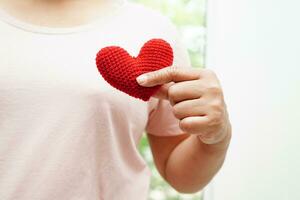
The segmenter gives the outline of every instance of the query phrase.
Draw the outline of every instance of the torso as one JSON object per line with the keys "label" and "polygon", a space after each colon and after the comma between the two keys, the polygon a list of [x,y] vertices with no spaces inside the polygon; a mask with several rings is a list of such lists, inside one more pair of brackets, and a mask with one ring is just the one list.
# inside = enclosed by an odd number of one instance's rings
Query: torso
{"label": "torso", "polygon": [[[93,199],[112,200],[133,199],[137,197],[146,198],[150,171],[138,151],[137,146],[147,124],[149,114],[157,104],[157,100],[153,98],[148,102],[141,101],[117,90],[104,81],[97,70],[95,63],[95,57],[100,48],[110,45],[116,45],[121,46],[131,54],[136,55],[141,47],[147,40],[160,37],[174,44],[174,38],[152,18],[147,16],[144,11],[134,6],[129,6],[113,18],[106,18],[107,22],[96,28],[86,27],[80,29],[49,29],[12,21],[0,22],[1,37],[0,60],[0,192],[0,199]],[[136,20],[136,17],[141,17],[142,21]]]}

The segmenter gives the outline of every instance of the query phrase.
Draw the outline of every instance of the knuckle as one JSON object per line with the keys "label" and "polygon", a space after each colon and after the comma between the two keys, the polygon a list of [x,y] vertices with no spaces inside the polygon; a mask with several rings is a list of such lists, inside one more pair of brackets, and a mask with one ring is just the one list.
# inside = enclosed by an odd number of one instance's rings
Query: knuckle
{"label": "knuckle", "polygon": [[215,118],[214,116],[215,122],[217,124],[221,124],[223,119],[223,112],[222,111],[218,111],[214,113]]}
{"label": "knuckle", "polygon": [[214,101],[210,103],[211,110],[214,112],[218,112],[222,113],[224,109],[224,108],[223,104],[221,100],[214,100]]}
{"label": "knuckle", "polygon": [[223,116],[222,118],[223,114],[222,112],[218,112],[216,111],[212,113],[211,116],[208,121],[208,126],[212,127],[219,126],[221,123],[222,125]]}
{"label": "knuckle", "polygon": [[205,92],[211,95],[215,96],[219,97],[217,96],[222,96],[222,89],[218,86],[210,86],[205,89],[207,91]]}
{"label": "knuckle", "polygon": [[173,67],[169,67],[168,69],[167,67],[167,73],[170,77],[174,77],[178,75],[178,71],[177,68]]}

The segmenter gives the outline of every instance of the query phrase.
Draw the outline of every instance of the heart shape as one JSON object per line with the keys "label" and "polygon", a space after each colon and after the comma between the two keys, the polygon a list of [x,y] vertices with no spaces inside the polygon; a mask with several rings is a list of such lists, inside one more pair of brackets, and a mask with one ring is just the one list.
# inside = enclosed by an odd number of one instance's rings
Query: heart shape
{"label": "heart shape", "polygon": [[97,54],[96,59],[96,63],[98,70],[102,76],[110,85],[119,90],[126,93],[131,96],[142,100],[147,101],[157,92],[161,85],[156,86],[152,87],[143,87],[138,84],[136,80],[138,76],[147,72],[154,71],[167,67],[172,65],[173,61],[173,52],[172,48],[169,43],[161,39],[152,39],[145,43],[141,49],[137,57],[132,57],[127,51],[120,47],[116,46],[110,46],[102,48]]}

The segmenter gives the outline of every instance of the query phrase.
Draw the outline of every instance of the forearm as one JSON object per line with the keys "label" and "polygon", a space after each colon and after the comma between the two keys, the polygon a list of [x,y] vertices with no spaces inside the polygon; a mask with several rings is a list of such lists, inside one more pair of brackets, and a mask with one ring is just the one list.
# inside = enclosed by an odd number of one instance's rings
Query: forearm
{"label": "forearm", "polygon": [[165,167],[165,177],[169,184],[173,187],[178,191],[184,193],[193,193],[199,191],[204,188],[219,170],[223,164],[228,147],[231,137],[231,128],[232,127],[228,126],[227,137],[221,142],[217,144],[211,145],[204,144],[196,135],[192,135],[180,143],[176,147],[172,152],[169,157]]}

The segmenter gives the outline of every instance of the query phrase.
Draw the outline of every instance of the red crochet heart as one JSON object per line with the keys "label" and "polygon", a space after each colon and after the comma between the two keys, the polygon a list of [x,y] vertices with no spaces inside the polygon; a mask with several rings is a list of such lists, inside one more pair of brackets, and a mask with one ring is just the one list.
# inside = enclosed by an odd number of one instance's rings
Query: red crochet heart
{"label": "red crochet heart", "polygon": [[122,48],[117,46],[111,46],[103,48],[98,52],[96,58],[96,62],[98,70],[102,76],[110,85],[119,90],[124,92],[133,97],[148,101],[150,97],[156,93],[161,86],[147,87],[143,87],[138,84],[135,78],[144,73],[157,70],[166,67],[171,66],[173,62],[173,51],[169,43],[161,39],[152,39],[143,45],[137,57],[130,56],[128,52]]}

